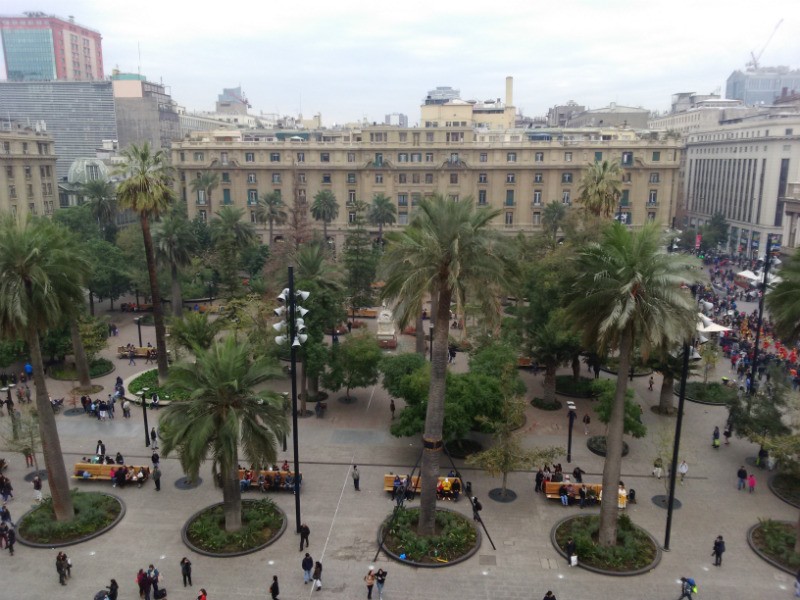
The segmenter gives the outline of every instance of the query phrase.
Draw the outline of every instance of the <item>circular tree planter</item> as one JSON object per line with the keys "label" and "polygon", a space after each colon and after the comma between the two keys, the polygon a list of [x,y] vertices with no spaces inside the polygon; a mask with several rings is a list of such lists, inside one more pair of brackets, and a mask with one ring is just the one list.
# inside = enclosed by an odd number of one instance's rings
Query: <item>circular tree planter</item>
{"label": "circular tree planter", "polygon": [[345,404],[353,404],[357,402],[357,397],[353,396],[344,396],[338,398],[338,402]]}
{"label": "circular tree planter", "polygon": [[483,450],[483,446],[480,442],[469,439],[458,439],[446,443],[445,446],[448,453],[451,457],[456,458],[463,459],[472,454],[479,452]]}
{"label": "circular tree planter", "polygon": [[[605,457],[606,455],[606,436],[593,436],[587,439],[587,448],[594,454]],[[627,443],[623,441],[623,445],[622,456],[624,457],[628,455],[629,451],[629,447]]]}
{"label": "circular tree planter", "polygon": [[[71,492],[75,509],[75,518],[68,523],[57,523],[53,514],[51,499],[47,500],[24,514],[17,523],[17,541],[26,546],[38,548],[52,548],[69,546],[93,539],[107,532],[118,524],[125,515],[126,507],[121,498],[104,492],[82,492],[75,490]],[[99,510],[102,514],[98,517]]]}
{"label": "circular tree planter", "polygon": [[534,397],[530,402],[532,406],[541,410],[552,411],[559,410],[562,408],[562,404],[559,400],[555,400],[551,403],[546,401],[542,398]]}
{"label": "circular tree planter", "polygon": [[[639,365],[634,365],[634,377],[643,377],[651,375],[653,372],[653,370],[643,366]],[[616,363],[611,365],[601,365],[600,369],[604,372],[614,375],[618,375],[617,367]],[[625,376],[631,376],[628,372]]]}
{"label": "circular tree planter", "polygon": [[195,489],[203,483],[203,479],[200,477],[195,478],[194,480],[190,480],[186,475],[176,480],[174,484],[177,489],[182,490],[188,490]]}
{"label": "circular tree planter", "polygon": [[572,375],[561,375],[556,377],[556,393],[560,395],[575,398],[595,398],[599,395],[594,393],[590,390],[591,383],[595,380],[581,376],[576,382]]}
{"label": "circular tree planter", "polygon": [[316,403],[321,401],[325,401],[329,398],[329,394],[324,391],[318,391],[316,395],[313,396],[309,395],[307,399],[307,403]]}
{"label": "circular tree planter", "polygon": [[[618,532],[624,530],[632,535],[625,537],[636,549],[629,553],[637,559],[634,564],[625,565],[613,560],[603,560],[600,547],[596,543],[597,531],[599,527],[599,515],[580,515],[570,516],[560,520],[552,528],[550,534],[551,542],[558,553],[567,560],[567,555],[563,548],[566,544],[566,540],[571,536],[577,543],[578,566],[589,571],[605,575],[622,577],[642,575],[651,571],[660,563],[662,552],[654,537],[647,531],[631,522],[627,515],[622,514],[618,523]],[[594,552],[587,553],[586,548],[590,546]]]}
{"label": "circular tree planter", "polygon": [[[92,379],[99,378],[114,372],[115,366],[113,362],[104,358],[98,358],[89,365],[89,374]],[[61,365],[58,367],[51,367],[48,374],[52,379],[62,381],[74,381],[78,379],[76,369],[74,367],[68,367]],[[101,385],[98,391],[103,389]]]}
{"label": "circular tree planter", "polygon": [[[438,535],[429,540],[417,536],[415,532],[419,513],[419,508],[403,509],[399,510],[391,531],[384,537],[384,531],[392,519],[392,515],[388,516],[380,526],[378,532],[378,544],[383,540],[382,550],[391,558],[400,563],[416,567],[429,568],[442,568],[458,564],[469,559],[479,550],[481,543],[481,534],[470,518],[452,510],[437,507],[436,528]],[[408,556],[405,547],[410,541],[415,547],[415,554]],[[448,550],[443,544],[452,544],[452,550]],[[434,547],[441,551],[434,557]]]}
{"label": "circular tree planter", "polygon": [[[668,495],[661,494],[653,496],[651,500],[658,507],[666,510],[668,507],[669,499]],[[673,509],[679,509],[682,507],[682,503],[676,498],[673,498]]]}
{"label": "circular tree planter", "polygon": [[493,500],[497,502],[504,503],[509,503],[515,501],[517,498],[517,494],[513,490],[507,489],[504,496],[502,488],[493,488],[488,493],[488,497]]}
{"label": "circular tree planter", "polygon": [[767,479],[767,483],[769,488],[779,499],[796,508],[800,508],[800,479],[789,474],[780,472]]}
{"label": "circular tree planter", "polygon": [[[224,515],[222,502],[211,505],[193,514],[184,525],[181,531],[181,536],[185,545],[198,554],[216,558],[236,557],[254,553],[269,546],[279,539],[286,530],[288,521],[284,512],[269,499],[242,500],[242,529],[235,534],[226,534],[224,530]],[[193,531],[192,526],[196,523],[206,536],[206,544],[201,543],[198,537],[199,532]],[[257,518],[261,522],[257,524],[253,523]],[[280,523],[275,523],[278,518]]]}
{"label": "circular tree planter", "polygon": [[[791,575],[796,575],[798,567],[789,565],[778,557],[764,549],[764,533],[763,528],[765,523],[761,522],[749,528],[747,535],[747,540],[750,547],[759,557],[773,566]],[[783,546],[787,550],[793,549],[796,524],[784,521],[772,521],[772,524],[784,528],[787,532],[786,540],[792,540]]]}
{"label": "circular tree planter", "polygon": [[[704,383],[700,381],[692,381],[686,383],[685,399],[692,402],[712,406],[726,406],[726,402],[735,398],[737,393],[736,389],[725,386],[718,382]],[[680,390],[676,388],[673,392],[674,396],[679,396]]]}

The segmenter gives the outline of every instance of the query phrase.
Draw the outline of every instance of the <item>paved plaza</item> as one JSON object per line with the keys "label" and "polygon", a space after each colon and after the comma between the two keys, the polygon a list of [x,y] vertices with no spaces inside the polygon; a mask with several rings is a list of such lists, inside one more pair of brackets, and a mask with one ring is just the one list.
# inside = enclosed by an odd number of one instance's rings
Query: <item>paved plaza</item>
{"label": "paved plaza", "polygon": [[[211,485],[210,466],[202,471],[203,484],[195,490],[179,490],[173,483],[183,476],[177,457],[162,458],[162,492],[152,486],[112,490],[126,502],[127,512],[121,523],[105,536],[65,549],[74,564],[68,588],[59,587],[55,566],[56,551],[17,546],[15,555],[0,554],[0,599],[56,597],[89,600],[113,578],[119,582],[121,600],[138,598],[135,574],[152,562],[162,572],[169,599],[195,599],[203,586],[210,600],[265,598],[273,575],[279,575],[282,600],[302,598],[366,598],[363,577],[372,564],[388,570],[385,599],[539,600],[551,589],[559,600],[674,599],[679,596],[679,576],[695,577],[701,599],[741,600],[792,598],[793,578],[762,561],[747,546],[746,531],[762,517],[796,521],[797,510],[776,498],[766,487],[766,472],[757,471],[758,485],[755,494],[736,491],[736,471],[758,448],[738,438],[717,451],[710,447],[714,425],[724,426],[726,409],[686,402],[681,455],[690,464],[686,484],[677,486],[677,497],[683,505],[674,515],[671,548],[651,573],[629,578],[606,577],[568,566],[550,545],[550,529],[557,520],[580,510],[533,494],[533,473],[510,474],[508,486],[519,494],[515,502],[500,505],[486,496],[501,481],[456,462],[484,506],[482,517],[498,549],[493,551],[485,536],[478,555],[461,564],[443,569],[415,569],[395,563],[382,555],[375,562],[377,528],[394,506],[382,489],[384,473],[408,473],[419,457],[420,439],[391,437],[389,399],[381,386],[356,390],[357,402],[345,405],[332,393],[325,417],[300,420],[300,461],[303,474],[302,515],[311,530],[310,555],[324,564],[322,591],[303,584],[299,538],[294,533],[294,501],[291,493],[270,494],[291,520],[286,533],[268,549],[240,558],[214,559],[192,554],[181,542],[180,529],[192,513],[221,499],[221,492]],[[656,416],[647,408],[657,403],[660,377],[656,375],[656,391],[648,392],[646,376],[633,383],[649,433],[645,440],[627,439],[632,451],[623,461],[622,480],[637,492],[638,503],[627,509],[634,521],[663,542],[667,512],[650,502],[652,496],[665,493],[664,482],[650,476],[658,428],[674,428],[674,419]],[[127,421],[118,409],[118,419],[105,422],[61,413],[57,418],[67,469],[82,456],[92,454],[97,440],[102,438],[110,454],[122,452],[128,464],[149,463],[139,410]],[[567,445],[567,409],[551,413],[527,407],[524,433],[527,445]],[[588,452],[580,420],[591,401],[578,399],[578,421],[575,425],[572,465],[561,462],[568,473],[576,464],[586,471],[585,481],[600,482],[603,459]],[[33,489],[22,480],[27,471],[23,456],[4,454],[10,463],[7,473],[15,487],[15,499],[8,504],[15,520],[32,505]],[[138,343],[132,314],[108,313],[121,331],[103,354],[111,357],[117,344]],[[151,366],[138,359],[136,367],[114,357],[116,372],[97,380],[108,394],[117,375],[125,379]],[[178,563],[184,555],[192,560],[194,588],[183,588]],[[715,536],[723,534],[727,547],[721,568],[713,567],[712,546]],[[65,396],[72,384],[47,379],[53,397]],[[540,390],[542,377],[525,374],[529,398]],[[356,463],[361,473],[361,492],[354,491],[349,472]],[[112,491],[109,483],[76,483],[80,488]],[[153,327],[142,327],[144,342],[155,342]],[[603,425],[593,417],[590,433],[601,434]],[[454,369],[466,369],[466,356],[459,353]],[[446,506],[469,514],[467,501]],[[727,371],[729,363],[720,361],[719,372]],[[288,379],[278,389],[289,390]],[[278,456],[291,460],[291,452]]]}

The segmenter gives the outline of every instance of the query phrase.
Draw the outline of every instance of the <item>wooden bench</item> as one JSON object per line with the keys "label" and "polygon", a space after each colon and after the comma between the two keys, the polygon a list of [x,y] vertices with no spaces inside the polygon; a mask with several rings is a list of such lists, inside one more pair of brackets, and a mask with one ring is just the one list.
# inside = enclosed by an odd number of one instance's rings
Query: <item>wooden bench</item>
{"label": "wooden bench", "polygon": [[[155,347],[133,347],[135,358],[147,358],[148,352],[152,351],[155,353],[156,349]],[[118,358],[122,359],[129,358],[129,349],[125,346],[117,346],[117,352]],[[171,351],[168,350],[167,353],[168,359],[171,358]],[[154,354],[153,359],[154,361],[156,359],[156,355]]]}
{"label": "wooden bench", "polygon": [[[88,481],[112,481],[111,471],[122,467],[124,465],[91,463],[83,463],[81,462],[74,465],[72,479]],[[138,473],[143,467],[145,474],[144,482],[150,477],[150,468],[148,467],[125,465],[132,473]],[[87,471],[90,475],[89,477],[83,476]]]}
{"label": "wooden bench", "polygon": [[[262,470],[254,473],[254,477],[249,485],[244,491],[262,491],[262,492],[279,490],[294,491],[294,484],[287,488],[285,484],[287,476],[294,476],[295,472],[287,471]],[[258,478],[263,475],[265,481],[270,481],[270,485],[265,489],[259,485]],[[240,483],[245,479],[245,473],[250,470],[238,469],[238,479]],[[302,471],[299,475],[300,486],[302,484],[303,478]]]}
{"label": "wooden bench", "polygon": [[[390,493],[394,493],[394,484],[395,476],[400,474],[390,474],[384,474],[384,491]],[[421,476],[413,476],[411,479],[411,488],[410,492],[413,494],[418,493],[421,483]],[[460,487],[459,495],[464,494],[464,484],[462,479],[454,477],[440,476],[437,483],[441,484],[445,479],[449,479],[451,481],[458,480]],[[405,477],[401,476],[401,481],[405,481]]]}
{"label": "wooden bench", "polygon": [[594,497],[599,504],[602,490],[602,484],[585,483],[581,484],[573,481],[565,482],[551,482],[545,482],[545,494],[548,499],[555,499],[560,501],[560,497],[559,490],[562,485],[572,486],[573,493],[569,497],[570,501],[577,501],[579,498],[579,491],[582,485],[586,485],[587,491],[587,499],[592,497],[592,490],[594,493]]}
{"label": "wooden bench", "polygon": [[364,308],[353,311],[351,309],[348,314],[352,318],[377,318],[379,312],[377,309],[367,308]]}

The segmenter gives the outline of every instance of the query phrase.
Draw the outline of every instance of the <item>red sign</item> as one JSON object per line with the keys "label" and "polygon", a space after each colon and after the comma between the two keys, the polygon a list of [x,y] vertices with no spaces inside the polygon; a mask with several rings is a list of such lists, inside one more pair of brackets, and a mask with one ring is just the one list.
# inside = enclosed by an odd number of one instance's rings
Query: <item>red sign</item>
{"label": "red sign", "polygon": [[695,249],[698,250],[700,249],[702,239],[702,235],[701,234],[697,234],[696,236],[695,243]]}

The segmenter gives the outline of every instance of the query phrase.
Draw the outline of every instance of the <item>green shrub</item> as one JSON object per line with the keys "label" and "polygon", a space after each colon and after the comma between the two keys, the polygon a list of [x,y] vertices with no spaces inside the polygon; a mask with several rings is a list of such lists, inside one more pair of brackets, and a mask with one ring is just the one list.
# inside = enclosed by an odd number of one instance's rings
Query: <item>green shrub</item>
{"label": "green shrub", "polygon": [[188,394],[170,390],[165,387],[159,386],[157,369],[152,369],[141,374],[130,382],[129,387],[126,391],[129,398],[133,397],[146,386],[148,389],[147,396],[151,397],[154,392],[158,394],[159,398],[164,401],[168,395],[170,401],[177,400],[183,400],[187,398]]}
{"label": "green shrub", "polygon": [[652,563],[656,556],[657,549],[651,538],[645,532],[634,525],[627,514],[620,514],[618,522],[617,545],[610,547],[600,546],[597,542],[600,523],[599,515],[581,516],[563,523],[556,532],[556,540],[560,548],[565,549],[568,538],[572,537],[576,545],[576,553],[580,562],[599,568],[614,571],[630,571],[645,567]]}
{"label": "green shrub", "polygon": [[436,511],[436,536],[420,537],[416,532],[419,516],[419,509],[399,508],[396,517],[387,533],[384,543],[389,550],[397,555],[405,554],[409,560],[426,563],[441,562],[449,562],[465,555],[475,546],[477,538],[476,531],[470,520],[459,513],[444,511]]}
{"label": "green shrub", "polygon": [[59,543],[77,540],[88,536],[110,525],[119,515],[122,509],[118,500],[108,495],[94,492],[82,492],[74,489],[71,493],[75,513],[75,517],[71,521],[63,522],[56,521],[51,498],[47,498],[24,518],[18,526],[20,533],[25,539],[38,543]]}
{"label": "green shrub", "polygon": [[725,404],[736,398],[737,392],[734,387],[728,387],[718,382],[705,383],[701,382],[687,382],[686,387],[686,397],[692,399],[702,402],[718,404]]}
{"label": "green shrub", "polygon": [[242,504],[242,528],[235,532],[226,532],[223,505],[217,505],[207,509],[194,518],[187,528],[187,536],[190,542],[197,547],[207,551],[219,553],[231,553],[256,548],[268,542],[279,532],[283,524],[283,516],[276,508],[272,500],[268,499],[244,500]]}
{"label": "green shrub", "polygon": [[572,375],[560,375],[556,377],[556,392],[568,395],[582,397],[591,397],[595,395],[592,388],[593,379],[581,377],[576,381]]}
{"label": "green shrub", "polygon": [[561,409],[562,403],[557,399],[552,402],[547,402],[542,398],[535,397],[530,401],[533,406],[542,410],[553,411]]}
{"label": "green shrub", "polygon": [[760,518],[758,527],[755,531],[753,536],[756,546],[770,558],[793,570],[797,570],[800,566],[800,554],[796,553],[794,549],[797,534],[794,524],[775,521],[769,519],[761,520]]}
{"label": "green shrub", "polygon": [[[90,364],[89,369],[90,377],[94,378],[101,377],[110,373],[114,370],[114,366],[112,362],[104,358],[97,358]],[[50,371],[50,375],[53,379],[69,381],[78,379],[76,370],[73,366],[59,365],[61,366],[52,367]]]}
{"label": "green shrub", "polygon": [[782,499],[796,506],[800,506],[800,478],[792,473],[777,473],[772,482],[772,487],[775,493]]}

